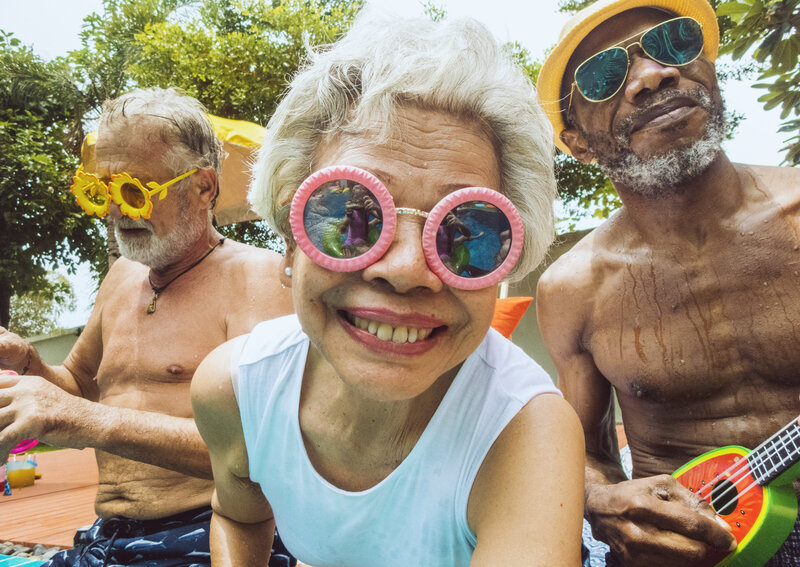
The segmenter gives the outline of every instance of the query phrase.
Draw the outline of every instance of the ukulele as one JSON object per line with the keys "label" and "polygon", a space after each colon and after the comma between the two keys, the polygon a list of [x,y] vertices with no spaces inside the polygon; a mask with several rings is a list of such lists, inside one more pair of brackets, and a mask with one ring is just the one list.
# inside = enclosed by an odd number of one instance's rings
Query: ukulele
{"label": "ukulele", "polygon": [[772,557],[792,531],[797,518],[798,504],[792,481],[800,476],[800,427],[797,418],[752,451],[739,446],[727,446],[703,454],[676,470],[673,475],[681,484],[707,501],[718,516],[730,526],[738,543],[737,549],[730,554],[712,549],[700,567],[760,567]]}

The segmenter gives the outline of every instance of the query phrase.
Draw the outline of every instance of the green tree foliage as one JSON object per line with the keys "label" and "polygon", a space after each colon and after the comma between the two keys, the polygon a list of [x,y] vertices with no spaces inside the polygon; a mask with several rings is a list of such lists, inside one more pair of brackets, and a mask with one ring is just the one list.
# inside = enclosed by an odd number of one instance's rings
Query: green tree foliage
{"label": "green tree foliage", "polygon": [[103,0],[103,13],[92,13],[84,19],[83,28],[80,34],[82,47],[70,53],[70,59],[75,66],[80,79],[87,105],[97,111],[104,100],[114,98],[137,86],[130,76],[129,67],[141,58],[141,47],[135,40],[135,35],[141,32],[149,25],[164,21],[171,15],[190,4],[190,0]]}
{"label": "green tree foliage", "polygon": [[63,58],[46,63],[10,34],[0,31],[0,325],[7,327],[10,319],[10,297],[48,290],[47,269],[60,264],[72,272],[79,262],[93,258],[103,241],[100,231],[75,205],[73,196],[68,190],[71,176],[79,162],[72,152],[82,139],[81,117],[85,109],[82,95],[75,85],[71,69]]}
{"label": "green tree foliage", "polygon": [[723,38],[722,51],[731,54],[738,60],[752,51],[752,58],[763,66],[755,87],[767,90],[759,99],[767,110],[780,107],[783,123],[778,131],[790,134],[783,149],[786,153],[784,163],[796,166],[800,164],[800,67],[798,63],[800,52],[800,0],[736,0],[721,3],[716,11],[719,16],[728,18],[735,24]]}
{"label": "green tree foliage", "polygon": [[[86,18],[81,36],[83,47],[70,55],[85,78],[89,102],[96,110],[103,100],[117,96],[135,87],[179,87],[202,102],[211,113],[223,117],[267,124],[290,79],[305,57],[306,46],[333,42],[346,31],[362,4],[361,0],[105,0],[103,13]],[[281,243],[264,222],[254,221],[219,228],[225,236],[260,246],[279,250]]]}
{"label": "green tree foliage", "polygon": [[228,118],[247,120],[263,125],[267,123],[287,86],[287,82],[304,59],[307,44],[314,45],[334,42],[348,28],[360,5],[356,2],[289,0],[270,2],[263,0],[208,0],[200,4],[196,17],[181,21],[170,20],[149,24],[134,38],[141,57],[129,67],[130,77],[139,86],[178,86],[202,102],[211,113]]}
{"label": "green tree foliage", "polygon": [[61,274],[47,273],[45,285],[34,291],[29,291],[20,295],[16,295],[11,298],[11,317],[9,329],[23,337],[29,337],[51,333],[59,329],[55,322],[62,313],[75,308],[76,302],[75,294],[67,278]]}

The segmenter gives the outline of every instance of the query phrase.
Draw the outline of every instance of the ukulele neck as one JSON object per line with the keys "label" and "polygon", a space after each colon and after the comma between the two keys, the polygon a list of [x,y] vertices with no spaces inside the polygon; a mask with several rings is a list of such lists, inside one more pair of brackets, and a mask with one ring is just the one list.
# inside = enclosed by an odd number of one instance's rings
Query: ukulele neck
{"label": "ukulele neck", "polygon": [[800,460],[800,424],[795,420],[782,429],[751,452],[747,458],[750,470],[757,483],[762,486],[767,485]]}

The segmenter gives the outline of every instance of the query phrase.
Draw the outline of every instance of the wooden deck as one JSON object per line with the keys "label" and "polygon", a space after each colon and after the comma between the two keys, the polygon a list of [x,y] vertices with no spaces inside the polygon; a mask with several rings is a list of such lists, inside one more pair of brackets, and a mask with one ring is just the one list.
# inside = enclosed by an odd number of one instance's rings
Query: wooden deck
{"label": "wooden deck", "polygon": [[39,543],[48,546],[71,547],[76,528],[93,523],[96,518],[94,510],[94,501],[98,480],[97,466],[92,449],[77,450],[66,449],[37,454],[37,470],[42,476],[33,486],[13,489],[11,497],[0,494],[0,541],[10,541],[27,545]]}

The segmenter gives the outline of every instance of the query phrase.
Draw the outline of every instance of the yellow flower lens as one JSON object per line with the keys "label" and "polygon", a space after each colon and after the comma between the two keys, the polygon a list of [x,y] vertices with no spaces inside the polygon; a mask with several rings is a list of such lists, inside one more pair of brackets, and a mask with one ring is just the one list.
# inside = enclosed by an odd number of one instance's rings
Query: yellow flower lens
{"label": "yellow flower lens", "polygon": [[75,195],[77,203],[83,209],[85,213],[90,215],[94,214],[100,217],[104,216],[109,210],[109,196],[107,186],[95,176],[81,171],[77,173],[73,180],[73,184],[70,188],[71,192]]}
{"label": "yellow flower lens", "polygon": [[145,206],[147,200],[145,195],[139,187],[131,183],[123,183],[120,187],[120,192],[124,201],[133,208],[140,209]]}
{"label": "yellow flower lens", "polygon": [[135,220],[141,217],[148,219],[152,210],[153,205],[149,193],[141,184],[138,180],[126,173],[123,173],[112,176],[112,181],[109,186],[109,191],[112,199],[119,205],[121,213]]}

